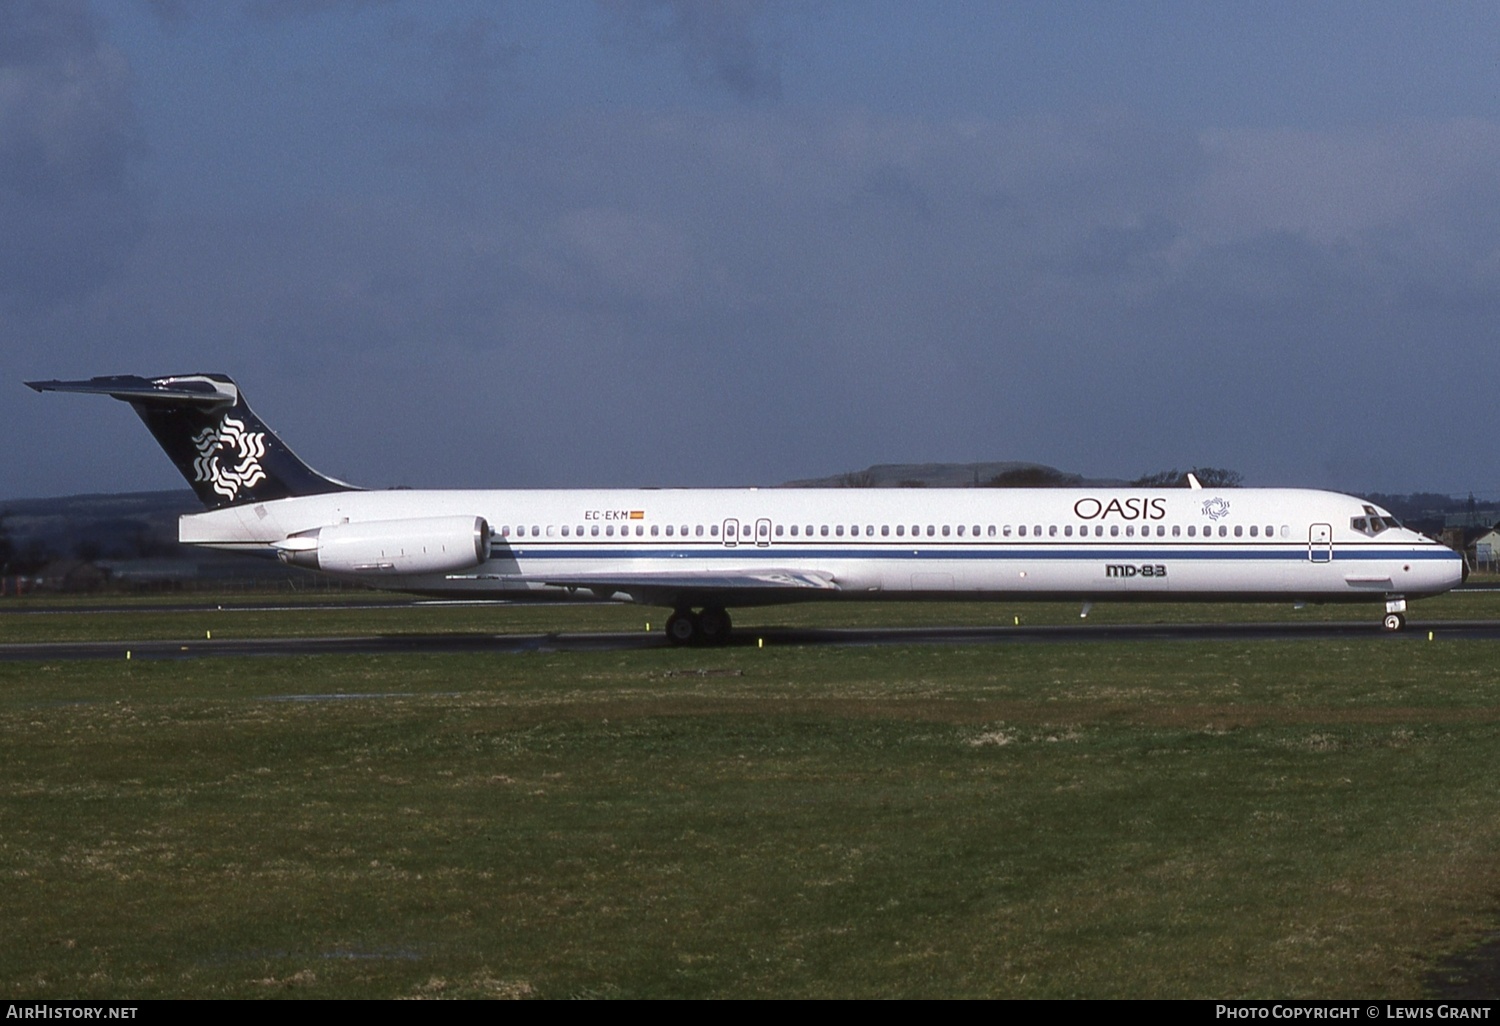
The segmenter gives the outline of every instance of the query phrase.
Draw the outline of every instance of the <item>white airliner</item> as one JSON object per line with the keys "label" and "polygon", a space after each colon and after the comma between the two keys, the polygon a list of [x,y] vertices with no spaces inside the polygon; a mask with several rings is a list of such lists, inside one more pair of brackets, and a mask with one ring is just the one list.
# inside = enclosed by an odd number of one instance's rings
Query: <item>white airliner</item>
{"label": "white airliner", "polygon": [[181,543],[274,555],[286,562],[383,588],[426,594],[481,598],[614,597],[672,609],[666,632],[675,643],[722,643],[730,632],[729,608],[815,600],[922,599],[1067,599],[1087,604],[1105,600],[1359,602],[1384,603],[1386,630],[1404,627],[1407,599],[1443,593],[1461,583],[1466,569],[1461,555],[1402,525],[1386,511],[1345,494],[1299,489],[783,489],[370,491],[325,477],[305,465],[251,411],[233,380],[218,373],[153,378],[126,376],[27,383],[34,390],[105,394],[131,404],[209,509],[180,518]]}

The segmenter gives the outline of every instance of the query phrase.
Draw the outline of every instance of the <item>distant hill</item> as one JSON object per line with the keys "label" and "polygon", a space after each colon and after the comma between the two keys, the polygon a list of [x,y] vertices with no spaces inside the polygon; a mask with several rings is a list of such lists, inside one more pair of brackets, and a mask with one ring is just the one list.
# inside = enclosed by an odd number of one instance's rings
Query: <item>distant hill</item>
{"label": "distant hill", "polygon": [[1021,461],[1004,462],[877,464],[863,470],[820,478],[792,481],[780,486],[795,488],[858,487],[970,487],[987,484],[999,476],[1034,476],[1049,477],[1071,484],[1090,486],[1120,485],[1127,482],[1117,479],[1091,479],[1064,472],[1043,464]]}
{"label": "distant hill", "polygon": [[[282,586],[287,582],[320,580],[315,572],[281,565],[278,561],[184,546],[178,543],[178,516],[204,510],[193,492],[185,490],[0,500],[0,562],[7,565],[6,573],[50,580],[55,576],[73,573],[80,563],[102,570],[114,588],[156,588],[190,581]],[[73,591],[71,583],[49,586]]]}
{"label": "distant hill", "polygon": [[3,526],[17,552],[42,551],[53,557],[126,558],[172,555],[179,547],[177,541],[177,519],[181,514],[201,511],[203,507],[190,490],[183,490],[114,494],[89,494],[64,497],[0,500],[0,514],[5,514]]}

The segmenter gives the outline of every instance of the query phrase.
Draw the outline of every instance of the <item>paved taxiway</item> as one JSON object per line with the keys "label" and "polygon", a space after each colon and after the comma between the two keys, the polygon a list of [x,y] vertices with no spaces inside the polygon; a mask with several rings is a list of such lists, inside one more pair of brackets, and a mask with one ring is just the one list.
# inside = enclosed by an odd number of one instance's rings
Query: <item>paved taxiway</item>
{"label": "paved taxiway", "polygon": [[[1500,620],[1411,622],[1403,633],[1387,634],[1372,622],[1145,625],[1096,625],[886,628],[772,628],[738,631],[730,647],[803,645],[862,646],[905,644],[978,644],[1149,641],[1205,641],[1379,638],[1391,644],[1427,640],[1430,631],[1438,639],[1500,639]],[[0,661],[109,659],[164,659],[331,654],[460,653],[517,654],[532,652],[636,651],[671,647],[661,632],[498,634],[478,633],[410,634],[360,637],[230,639],[163,641],[121,641],[0,644]]]}

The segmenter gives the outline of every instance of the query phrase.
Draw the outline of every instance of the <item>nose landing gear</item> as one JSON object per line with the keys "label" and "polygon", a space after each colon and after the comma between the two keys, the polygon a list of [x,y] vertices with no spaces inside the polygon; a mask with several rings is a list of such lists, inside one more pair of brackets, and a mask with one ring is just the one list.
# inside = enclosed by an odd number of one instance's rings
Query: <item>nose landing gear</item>
{"label": "nose landing gear", "polygon": [[1397,632],[1405,628],[1407,603],[1404,597],[1398,596],[1386,600],[1386,614],[1382,622],[1383,629],[1388,632]]}

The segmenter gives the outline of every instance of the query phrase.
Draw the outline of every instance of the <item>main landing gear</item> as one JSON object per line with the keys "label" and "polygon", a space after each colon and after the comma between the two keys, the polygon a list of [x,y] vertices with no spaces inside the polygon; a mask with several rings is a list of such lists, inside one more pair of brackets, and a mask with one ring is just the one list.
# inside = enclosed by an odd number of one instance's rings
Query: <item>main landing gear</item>
{"label": "main landing gear", "polygon": [[677,609],[667,620],[666,633],[672,644],[679,646],[715,646],[727,643],[732,629],[732,623],[728,611],[721,607],[706,607],[696,613],[688,608]]}

